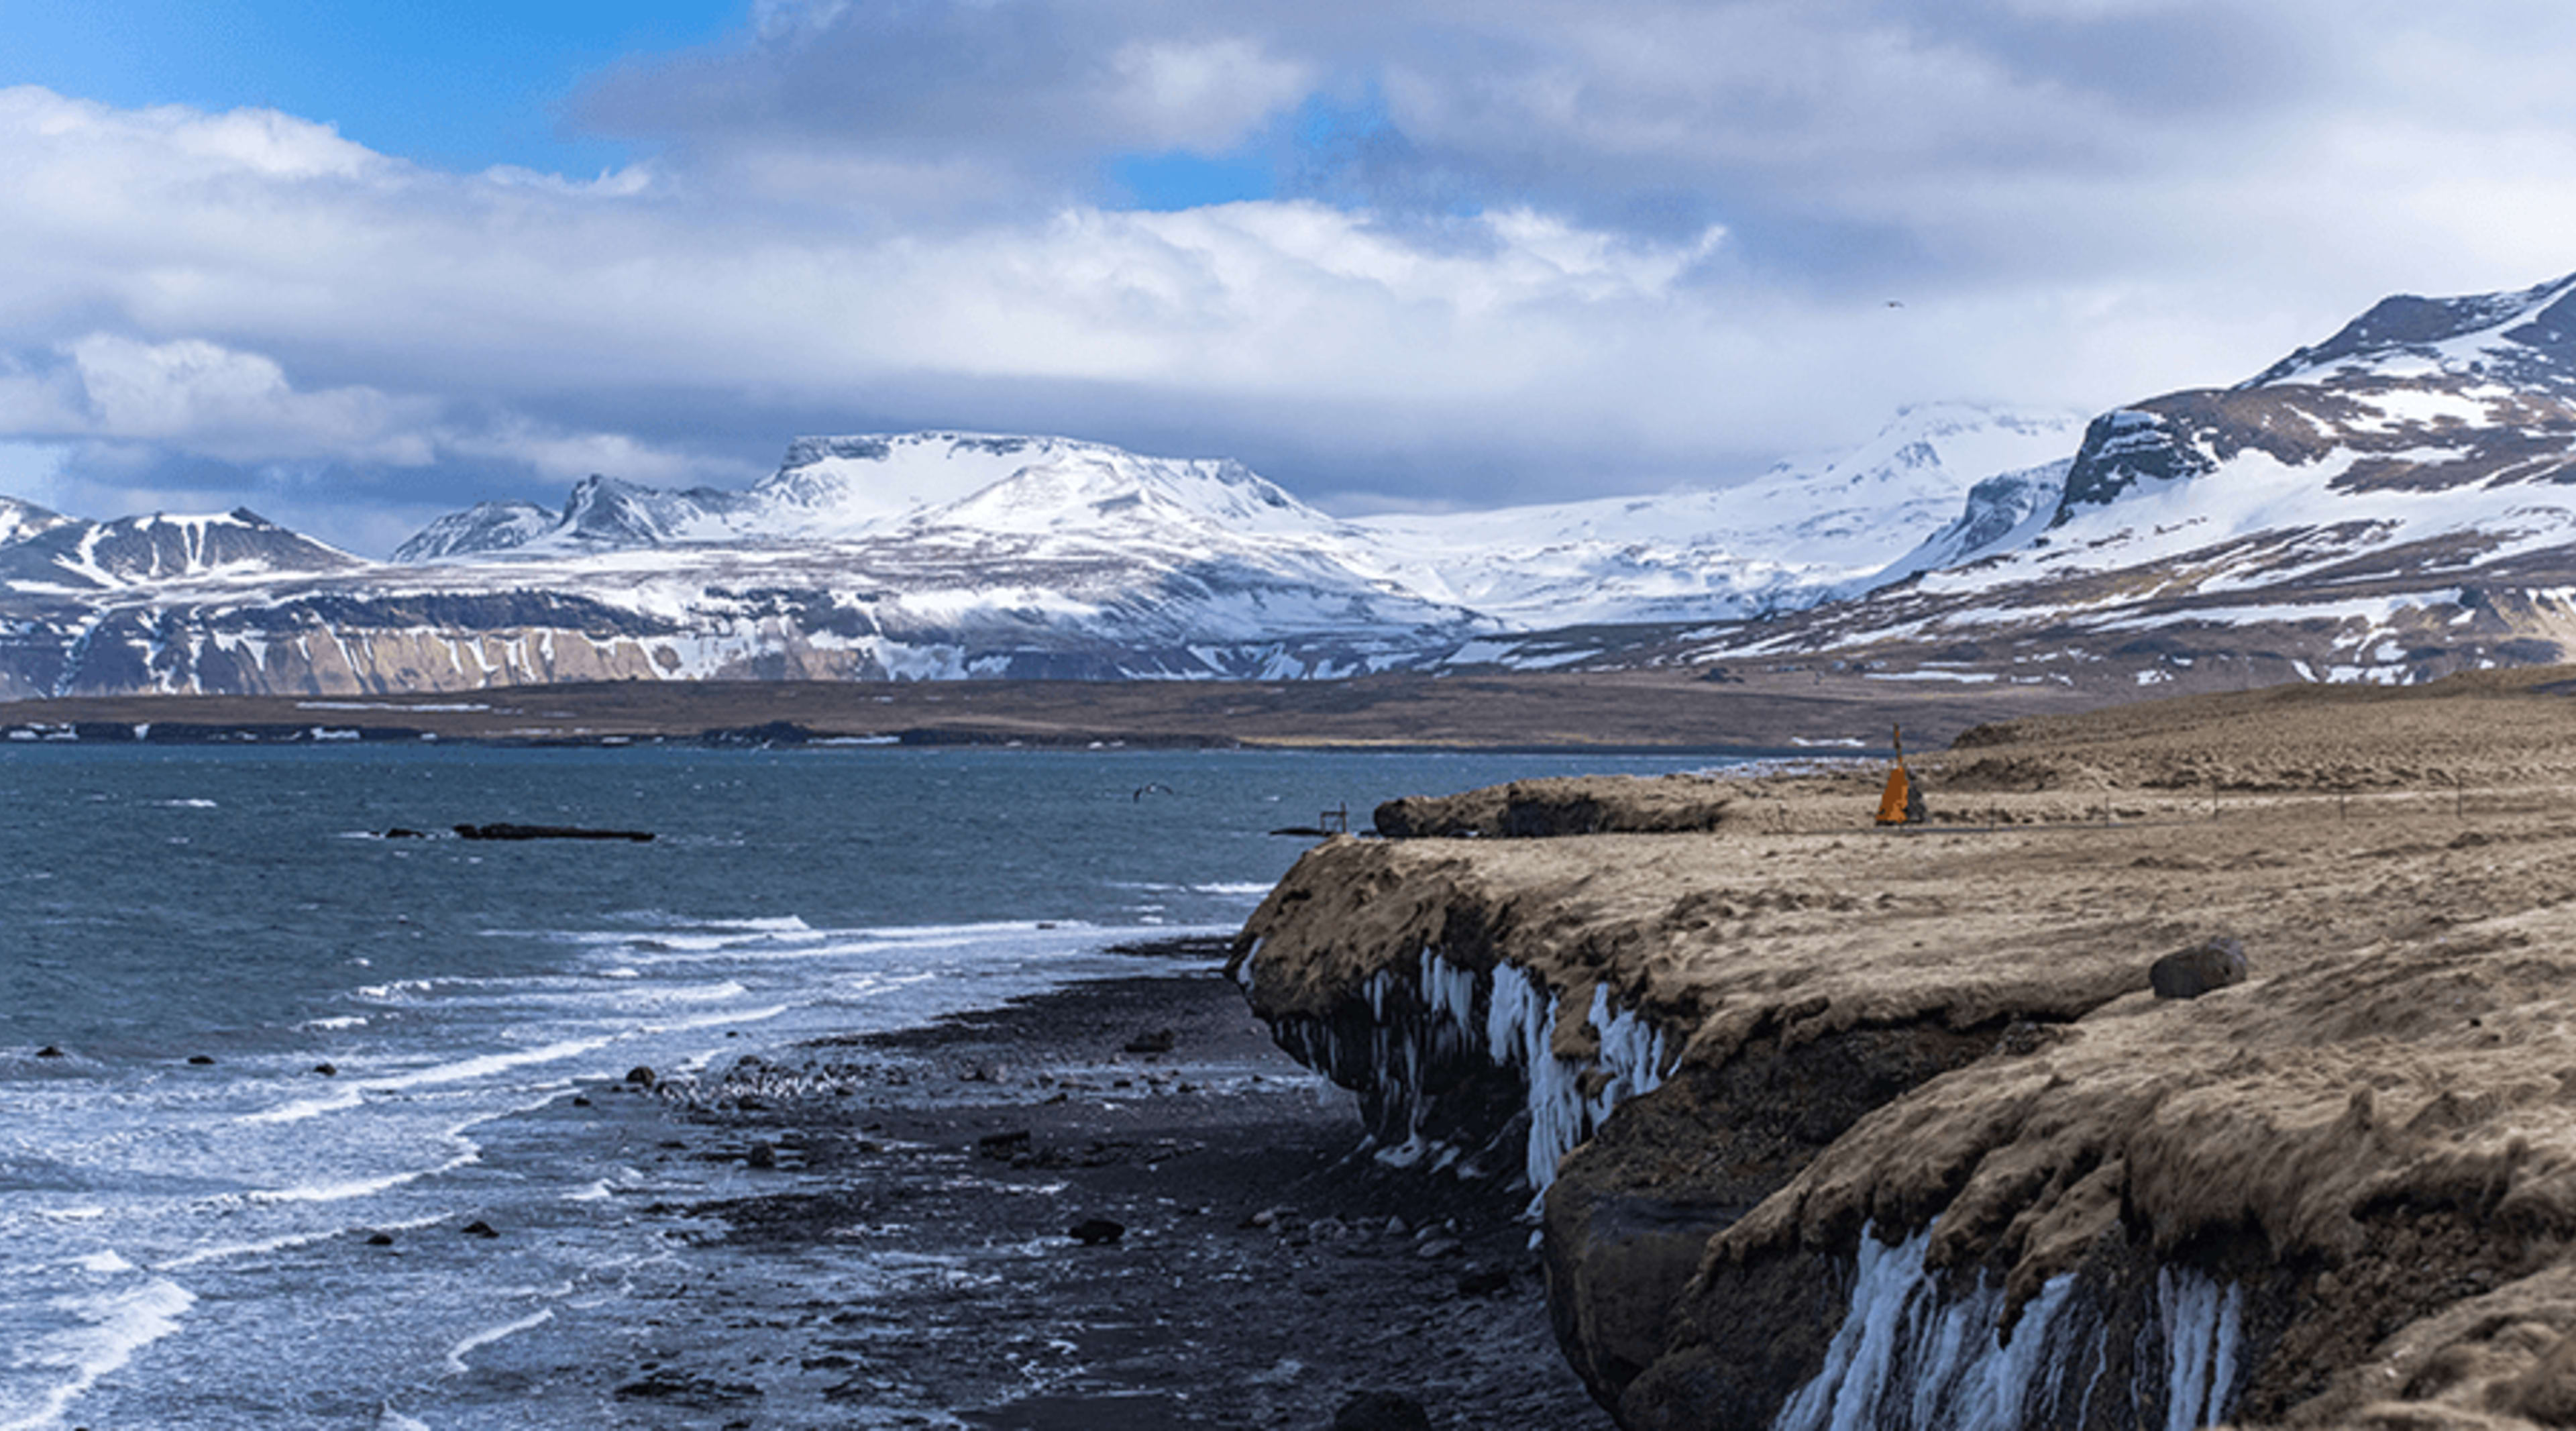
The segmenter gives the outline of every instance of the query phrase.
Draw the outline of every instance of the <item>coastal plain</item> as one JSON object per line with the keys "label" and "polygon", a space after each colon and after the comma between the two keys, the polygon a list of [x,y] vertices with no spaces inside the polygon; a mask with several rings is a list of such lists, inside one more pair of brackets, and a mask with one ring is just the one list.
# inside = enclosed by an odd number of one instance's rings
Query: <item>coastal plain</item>
{"label": "coastal plain", "polygon": [[[1534,1133],[1575,1143],[1551,1170],[1537,1157],[1551,1314],[1570,1361],[1624,1427],[1968,1423],[1972,1395],[2002,1424],[2563,1425],[2576,1402],[2576,757],[2576,672],[2542,667],[2399,689],[2306,686],[2189,698],[1974,729],[1914,767],[1933,819],[1921,828],[1872,828],[1884,762],[1745,778],[1608,779],[1490,792],[1444,837],[1326,842],[1290,873],[1245,927],[1236,968],[1282,1041],[1359,1092],[1379,1147],[1509,1184]],[[2251,977],[2187,1000],[2150,993],[2149,965],[2214,938],[2239,942]],[[1548,1003],[1543,1046],[1513,1051],[1510,1000],[1522,980]]]}

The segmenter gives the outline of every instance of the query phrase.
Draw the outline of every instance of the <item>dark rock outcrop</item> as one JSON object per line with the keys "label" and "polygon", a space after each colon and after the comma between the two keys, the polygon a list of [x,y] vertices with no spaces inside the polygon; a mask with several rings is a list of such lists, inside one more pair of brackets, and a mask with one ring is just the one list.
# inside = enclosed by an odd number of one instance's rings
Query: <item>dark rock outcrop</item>
{"label": "dark rock outcrop", "polygon": [[652,832],[564,826],[530,825],[499,822],[483,824],[457,824],[454,831],[462,839],[492,841],[569,840],[599,840],[644,843],[656,839]]}
{"label": "dark rock outcrop", "polygon": [[1735,793],[1729,785],[1689,774],[1651,778],[1565,778],[1528,780],[1446,796],[1407,796],[1379,805],[1372,816],[1376,831],[1385,838],[1542,838],[1607,833],[1668,833],[1715,829],[1724,823]]}

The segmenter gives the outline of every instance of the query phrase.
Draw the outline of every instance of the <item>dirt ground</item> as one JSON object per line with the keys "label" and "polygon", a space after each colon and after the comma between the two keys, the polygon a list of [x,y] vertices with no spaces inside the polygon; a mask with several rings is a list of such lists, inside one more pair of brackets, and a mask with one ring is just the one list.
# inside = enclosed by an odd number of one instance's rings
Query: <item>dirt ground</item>
{"label": "dirt ground", "polygon": [[[1760,1063],[1746,1083],[1794,1089],[1851,1039],[1916,1031],[1971,1036],[1965,1063],[1893,1084],[1849,1125],[1823,1128],[1750,1210],[1712,1230],[1697,1282],[1668,1325],[1677,1345],[1724,1342],[1729,1311],[1821,1249],[1942,1219],[1934,1254],[1945,1267],[1984,1267],[2020,1295],[2114,1243],[2272,1289],[2241,1410],[2253,1419],[2388,1425],[2515,1424],[2576,1400],[2576,893],[2576,689],[2564,669],[2472,676],[2417,690],[2299,688],[2142,705],[1967,733],[1956,749],[1916,759],[1934,821],[1912,830],[1872,827],[1884,762],[1736,781],[1719,827],[1705,832],[1524,839],[1340,840],[1315,850],[1251,920],[1255,1005],[1269,1017],[1334,1018],[1382,971],[1405,980],[1425,948],[1470,968],[1508,962],[1543,976],[1565,1009],[1641,1010],[1679,1052],[1671,1088]],[[1597,1138],[1563,1172],[1596,1195],[1684,1201],[1725,1157],[1732,1122],[1778,1109],[1694,1108],[1705,1147]],[[2194,1000],[2159,999],[2147,990],[2153,961],[2213,937],[2240,941],[2251,977]],[[1553,1042],[1560,1056],[1590,1057],[1599,1031],[1568,1016]]]}

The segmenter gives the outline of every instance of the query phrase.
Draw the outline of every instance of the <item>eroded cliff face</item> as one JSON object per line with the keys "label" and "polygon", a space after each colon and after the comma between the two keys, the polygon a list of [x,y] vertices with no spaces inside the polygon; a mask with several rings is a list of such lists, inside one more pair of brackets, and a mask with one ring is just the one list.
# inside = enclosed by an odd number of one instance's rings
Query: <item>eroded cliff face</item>
{"label": "eroded cliff face", "polygon": [[[1360,1092],[1380,1154],[1536,1190],[1559,1335],[1595,1394],[1629,1427],[2311,1424],[2479,1425],[2576,1422],[2576,821],[2576,711],[2555,697],[2471,692],[2450,713],[2440,783],[2390,776],[2362,803],[2297,780],[2304,721],[2368,765],[2375,706],[2244,706],[2119,739],[2170,746],[2140,768],[2169,769],[2193,740],[2229,753],[2255,795],[2228,796],[2087,778],[2088,791],[1958,791],[2000,825],[1889,837],[1865,829],[1864,775],[1739,782],[1731,820],[1706,833],[1539,839],[1331,840],[1300,862],[1245,928],[1236,971],[1285,1044]],[[2243,939],[2252,979],[2186,1002],[2147,992],[2150,961],[2215,933]],[[2407,702],[2385,758],[2420,769],[2423,706]],[[2008,742],[2034,768],[2075,759],[2041,725]]]}

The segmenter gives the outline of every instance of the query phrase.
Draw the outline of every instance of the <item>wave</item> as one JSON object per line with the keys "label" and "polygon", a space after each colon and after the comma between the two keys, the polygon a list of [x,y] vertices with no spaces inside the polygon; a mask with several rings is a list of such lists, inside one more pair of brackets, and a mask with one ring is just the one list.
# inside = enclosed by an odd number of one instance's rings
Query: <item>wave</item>
{"label": "wave", "polygon": [[517,1052],[486,1054],[423,1068],[410,1073],[369,1079],[320,1098],[304,1099],[242,1116],[241,1123],[268,1124],[302,1121],[359,1105],[368,1093],[396,1092],[443,1084],[472,1081],[530,1065],[555,1062],[592,1052],[616,1042],[619,1035],[610,1034],[565,1040]]}
{"label": "wave", "polygon": [[472,1334],[455,1344],[448,1353],[447,1363],[452,1375],[467,1375],[473,1370],[464,1358],[474,1350],[552,1321],[554,1314],[553,1309],[542,1309],[537,1312],[509,1323]]}
{"label": "wave", "polygon": [[70,1377],[41,1393],[40,1405],[32,1409],[21,1406],[0,1406],[0,1427],[0,1431],[32,1431],[57,1425],[68,1407],[102,1378],[123,1368],[141,1348],[177,1331],[184,1316],[197,1300],[193,1293],[166,1278],[155,1277],[142,1287],[120,1294],[61,1302],[57,1305],[86,1319],[86,1326],[45,1336],[19,1350],[16,1360],[19,1366],[68,1371]]}

